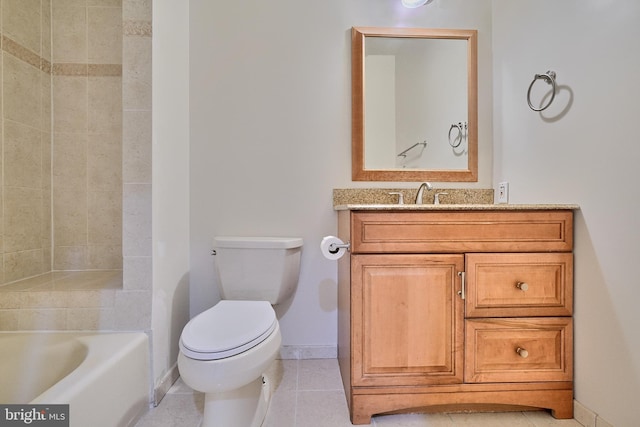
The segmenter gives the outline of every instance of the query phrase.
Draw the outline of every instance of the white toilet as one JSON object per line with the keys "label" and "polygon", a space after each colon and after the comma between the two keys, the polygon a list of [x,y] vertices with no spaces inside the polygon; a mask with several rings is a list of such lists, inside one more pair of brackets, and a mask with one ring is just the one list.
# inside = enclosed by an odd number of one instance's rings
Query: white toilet
{"label": "white toilet", "polygon": [[194,317],[183,329],[179,345],[178,367],[183,381],[193,389],[206,394],[202,427],[259,427],[264,420],[270,399],[270,388],[264,373],[276,358],[280,350],[281,336],[278,321],[272,306],[285,301],[291,297],[297,286],[299,275],[301,249],[303,242],[302,238],[218,237],[213,240],[222,299],[218,304]]}

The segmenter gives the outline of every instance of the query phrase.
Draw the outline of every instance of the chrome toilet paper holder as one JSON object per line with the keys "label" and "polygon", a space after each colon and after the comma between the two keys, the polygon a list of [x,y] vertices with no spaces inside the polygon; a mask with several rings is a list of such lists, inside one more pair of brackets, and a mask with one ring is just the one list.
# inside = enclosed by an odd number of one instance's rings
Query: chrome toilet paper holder
{"label": "chrome toilet paper holder", "polygon": [[345,242],[347,243],[340,243],[342,244],[335,243],[331,243],[328,248],[328,251],[333,254],[334,254],[338,253],[340,249],[345,249],[350,252],[350,242]]}

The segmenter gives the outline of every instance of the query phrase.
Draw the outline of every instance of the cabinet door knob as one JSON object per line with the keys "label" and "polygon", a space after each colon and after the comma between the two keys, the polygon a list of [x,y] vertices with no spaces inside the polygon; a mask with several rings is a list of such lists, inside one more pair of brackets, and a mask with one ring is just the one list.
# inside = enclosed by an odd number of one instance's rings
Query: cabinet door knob
{"label": "cabinet door knob", "polygon": [[527,291],[529,287],[529,285],[525,282],[517,282],[516,287],[523,291]]}
{"label": "cabinet door knob", "polygon": [[529,354],[527,350],[523,348],[518,347],[516,350],[516,354],[517,353],[523,358],[527,358]]}

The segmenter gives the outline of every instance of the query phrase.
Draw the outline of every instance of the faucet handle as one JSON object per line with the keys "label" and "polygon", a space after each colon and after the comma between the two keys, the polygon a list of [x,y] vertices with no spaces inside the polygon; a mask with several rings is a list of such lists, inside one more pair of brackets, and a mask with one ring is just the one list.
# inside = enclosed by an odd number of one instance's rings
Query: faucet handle
{"label": "faucet handle", "polygon": [[401,192],[390,192],[387,194],[392,195],[398,195],[398,204],[402,205],[403,203],[404,205],[404,194]]}
{"label": "faucet handle", "polygon": [[436,193],[434,196],[434,205],[439,205],[440,203],[439,195],[448,195],[448,193],[444,192],[439,192],[441,193]]}

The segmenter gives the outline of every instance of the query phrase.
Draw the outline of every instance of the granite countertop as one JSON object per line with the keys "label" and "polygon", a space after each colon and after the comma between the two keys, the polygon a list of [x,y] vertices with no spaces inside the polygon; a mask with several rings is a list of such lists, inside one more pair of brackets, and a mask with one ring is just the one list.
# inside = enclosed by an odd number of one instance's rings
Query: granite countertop
{"label": "granite countertop", "polygon": [[424,204],[420,205],[412,204],[345,204],[333,206],[335,210],[356,210],[379,211],[388,211],[392,210],[397,211],[467,211],[471,210],[478,211],[496,210],[503,211],[534,210],[576,210],[580,207],[575,204],[441,204],[437,205],[431,204]]}
{"label": "granite countertop", "polygon": [[[494,189],[433,189],[424,193],[423,204],[418,205],[414,204],[417,189],[359,188],[357,189],[333,189],[333,205],[335,210],[399,211],[467,211],[471,210],[480,211],[494,210],[506,211],[529,210],[576,210],[580,207],[575,204],[494,204]],[[406,204],[397,204],[398,196],[392,193],[402,192]],[[434,205],[434,197],[435,193],[441,193],[440,204]]]}

